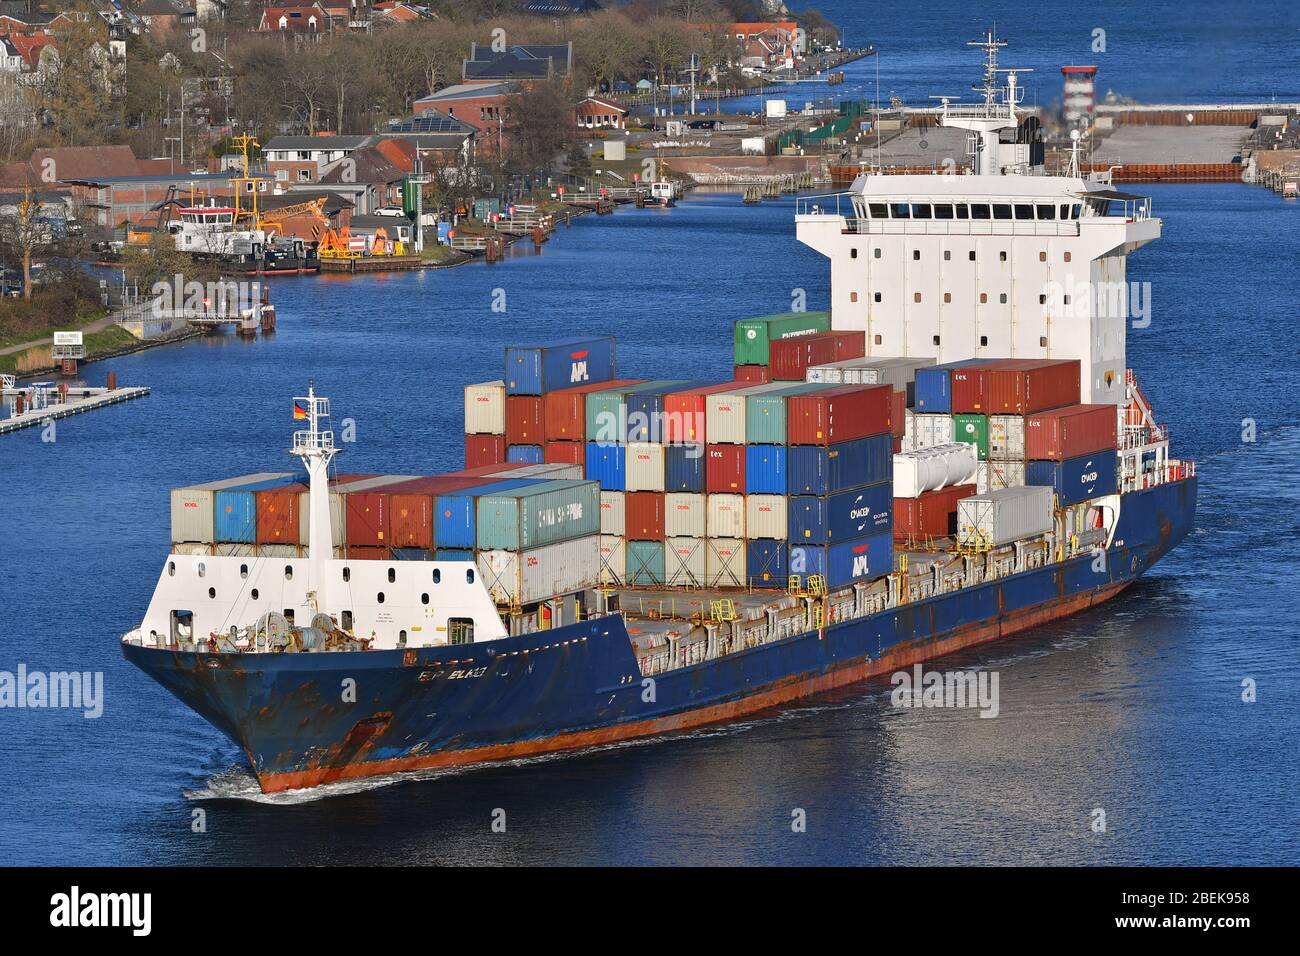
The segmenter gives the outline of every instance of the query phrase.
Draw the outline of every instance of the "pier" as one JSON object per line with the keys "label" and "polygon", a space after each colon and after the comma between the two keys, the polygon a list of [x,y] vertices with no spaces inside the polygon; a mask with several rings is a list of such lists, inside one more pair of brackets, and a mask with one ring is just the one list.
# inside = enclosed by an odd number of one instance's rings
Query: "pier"
{"label": "pier", "polygon": [[127,387],[81,387],[39,382],[17,387],[12,376],[4,376],[0,396],[10,412],[7,418],[0,419],[0,435],[42,425],[49,420],[60,419],[146,396],[151,390],[145,386]]}

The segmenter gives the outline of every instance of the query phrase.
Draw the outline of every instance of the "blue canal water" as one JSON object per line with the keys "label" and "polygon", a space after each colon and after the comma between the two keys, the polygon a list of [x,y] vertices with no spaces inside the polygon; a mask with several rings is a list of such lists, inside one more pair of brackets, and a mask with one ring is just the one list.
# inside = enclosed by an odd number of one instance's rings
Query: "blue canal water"
{"label": "blue canal water", "polygon": [[[311,377],[358,430],[339,463],[341,470],[428,473],[460,464],[461,385],[495,377],[508,342],[595,331],[618,334],[621,370],[632,376],[725,377],[733,318],[787,309],[798,293],[815,309],[828,298],[825,262],[794,241],[791,199],[746,208],[736,195],[696,194],[675,209],[586,217],[559,231],[539,255],[521,248],[504,263],[385,277],[274,279],[280,326],[274,337],[247,343],[226,337],[148,351],[85,369],[95,385],[112,368],[122,383],[151,385],[151,397],[60,423],[53,443],[34,430],[0,439],[1,670],[100,670],[105,682],[104,716],[90,721],[71,711],[0,710],[0,863],[199,864],[278,863],[782,863],[1297,864],[1300,760],[1300,592],[1294,546],[1300,526],[1297,315],[1300,207],[1258,187],[1149,186],[1166,236],[1130,258],[1130,279],[1152,283],[1152,323],[1130,332],[1129,358],[1181,454],[1200,461],[1200,528],[1138,585],[1104,607],[945,664],[992,668],[1000,675],[1001,715],[891,708],[887,683],[866,684],[758,719],[579,755],[262,798],[234,745],[121,660],[117,636],[139,623],[168,549],[168,488],[258,470],[289,470],[290,399]],[[858,41],[891,48],[901,77],[971,78],[965,54],[938,49],[900,4],[821,4]],[[1183,62],[1205,20],[1188,13],[1187,42],[1166,35],[1175,5],[1152,3],[1109,35],[1127,91],[1156,95],[1169,63]],[[1002,32],[1050,47],[1043,66],[1086,58],[1057,34],[1111,22],[1103,8],[1050,4],[1033,9],[1042,26],[1010,25],[1026,8],[996,5]],[[1237,42],[1231,68],[1197,70],[1176,93],[1254,97],[1283,72],[1245,60]],[[931,9],[924,29],[964,41],[985,19]],[[1255,27],[1251,43],[1277,57],[1273,31]],[[491,832],[494,809],[507,811],[507,833]],[[791,832],[793,810],[806,811],[807,832]],[[1092,832],[1093,810],[1106,811],[1106,833]],[[1257,702],[1241,702],[1244,679],[1256,683]],[[192,832],[194,810],[206,811],[206,833]],[[1249,418],[1258,440],[1241,440]]]}

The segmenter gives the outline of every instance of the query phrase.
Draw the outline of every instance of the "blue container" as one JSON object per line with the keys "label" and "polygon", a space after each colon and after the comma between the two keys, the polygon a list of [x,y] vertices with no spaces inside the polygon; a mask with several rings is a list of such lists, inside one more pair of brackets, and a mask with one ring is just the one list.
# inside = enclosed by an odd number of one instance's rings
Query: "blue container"
{"label": "blue container", "polygon": [[628,393],[625,398],[626,436],[627,441],[663,443],[665,439],[663,419],[665,395],[711,384],[707,382],[681,381],[658,385],[649,391],[636,391]]}
{"label": "blue container", "polygon": [[506,462],[518,463],[539,464],[544,462],[544,454],[543,447],[538,445],[512,445],[507,448]]}
{"label": "blue container", "polygon": [[471,550],[457,549],[439,549],[435,551],[435,560],[442,561],[474,561],[474,552]]}
{"label": "blue container", "polygon": [[746,452],[745,490],[747,494],[774,494],[785,495],[787,491],[787,450],[785,446],[773,445],[747,445]]}
{"label": "blue container", "polygon": [[829,545],[789,545],[788,574],[805,577],[814,574],[824,574],[828,588],[836,588],[881,577],[893,571],[893,548],[892,531]]}
{"label": "blue container", "polygon": [[432,552],[428,549],[416,548],[396,548],[391,550],[391,555],[394,560],[403,560],[426,561],[431,560],[432,556]]}
{"label": "blue container", "polygon": [[914,410],[920,414],[951,414],[951,370],[958,368],[986,365],[993,360],[987,359],[973,359],[918,368],[915,373],[914,392]]}
{"label": "blue container", "polygon": [[666,492],[705,493],[705,450],[703,444],[687,444],[683,445],[670,445],[665,447],[665,488]]}
{"label": "blue container", "polygon": [[607,381],[613,378],[615,366],[615,339],[611,336],[599,337],[575,337],[547,343],[507,347],[505,361],[506,394],[538,395],[591,382]]}
{"label": "blue container", "polygon": [[473,549],[476,542],[477,529],[476,514],[478,496],[541,483],[542,479],[509,479],[471,487],[451,492],[437,497],[434,504],[434,541],[439,549]]}
{"label": "blue container", "polygon": [[296,475],[241,485],[214,492],[214,521],[215,541],[219,543],[256,543],[256,491],[292,484],[300,480]]}
{"label": "blue container", "polygon": [[788,537],[790,543],[827,544],[861,537],[881,532],[892,532],[892,481],[887,481],[823,497],[800,496],[789,498],[787,507]]}
{"label": "blue container", "polygon": [[588,442],[585,451],[585,469],[584,474],[587,480],[597,481],[603,490],[620,491],[625,489],[625,444]]}
{"label": "blue container", "polygon": [[787,488],[789,494],[824,496],[870,484],[892,480],[892,437],[888,433],[825,446],[790,446],[787,451]]}
{"label": "blue container", "polygon": [[1051,486],[1062,505],[1073,505],[1093,498],[1117,493],[1117,456],[1115,451],[1104,451],[1058,462],[1037,460],[1028,461],[1026,465],[1026,484]]}
{"label": "blue container", "polygon": [[663,541],[627,541],[626,546],[626,567],[625,580],[629,586],[662,586],[665,582],[665,545]]}
{"label": "blue container", "polygon": [[787,562],[788,550],[786,542],[767,539],[750,539],[747,543],[746,566],[747,579],[754,587],[786,587],[788,581]]}

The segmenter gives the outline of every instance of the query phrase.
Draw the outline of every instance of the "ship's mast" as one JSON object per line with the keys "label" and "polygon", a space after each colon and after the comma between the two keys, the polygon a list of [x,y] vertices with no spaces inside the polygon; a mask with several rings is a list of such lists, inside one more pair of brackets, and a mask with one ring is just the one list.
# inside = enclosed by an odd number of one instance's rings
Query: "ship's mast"
{"label": "ship's mast", "polygon": [[[1018,83],[1018,73],[1032,71],[1025,69],[1007,69],[998,67],[998,51],[1007,45],[1007,41],[996,38],[992,31],[988,31],[983,39],[968,41],[968,45],[985,50],[985,63],[982,83],[971,88],[983,96],[983,103],[968,107],[951,105],[951,98],[944,100],[940,121],[943,126],[971,130],[972,166],[977,175],[1004,175],[1000,135],[1003,130],[1016,128],[1019,122],[1017,108],[1024,94]],[[1000,74],[1006,74],[1005,83],[1000,83]]]}
{"label": "ship's mast", "polygon": [[309,566],[308,597],[317,610],[328,611],[328,563],[332,556],[332,530],[329,506],[328,468],[337,450],[328,423],[330,415],[329,399],[315,396],[313,382],[309,382],[308,395],[294,398],[296,419],[305,412],[310,427],[294,433],[291,453],[301,458],[309,476],[308,554]]}

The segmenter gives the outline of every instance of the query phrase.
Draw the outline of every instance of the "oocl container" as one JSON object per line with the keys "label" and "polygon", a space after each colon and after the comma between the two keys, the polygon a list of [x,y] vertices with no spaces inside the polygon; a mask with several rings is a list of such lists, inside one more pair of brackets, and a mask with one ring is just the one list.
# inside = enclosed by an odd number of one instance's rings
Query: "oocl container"
{"label": "oocl container", "polygon": [[975,476],[979,464],[975,446],[963,443],[953,443],[932,448],[900,453],[893,455],[893,497],[898,498],[914,498],[928,491],[939,489],[947,485],[964,484]]}
{"label": "oocl container", "polygon": [[669,444],[702,443],[706,441],[707,427],[707,395],[731,391],[743,386],[733,381],[725,383],[709,385],[670,393],[664,396],[664,441]]}
{"label": "oocl container", "polygon": [[793,495],[827,495],[859,486],[889,480],[891,475],[893,438],[889,435],[883,434],[827,446],[813,445],[789,446],[787,456],[787,478],[788,492]]}
{"label": "oocl container", "polygon": [[973,483],[948,487],[927,492],[914,498],[899,498],[894,501],[893,529],[895,540],[902,540],[911,537],[944,537],[956,535],[957,529],[957,502],[978,493]]}
{"label": "oocl container", "polygon": [[789,388],[789,382],[774,382],[714,393],[706,394],[706,430],[710,444],[744,444],[747,436],[746,427],[747,400],[749,396]]}
{"label": "oocl container", "polygon": [[540,445],[544,440],[543,411],[543,396],[523,395],[511,395],[506,398],[506,436],[508,445]]}
{"label": "oocl container", "polygon": [[600,536],[590,535],[523,551],[489,550],[478,552],[476,563],[484,585],[498,605],[529,605],[594,587],[598,582],[601,567]]}
{"label": "oocl container", "polygon": [[894,394],[889,385],[843,385],[790,396],[787,401],[787,434],[790,445],[829,445],[890,432]]}
{"label": "oocl container", "polygon": [[746,575],[749,583],[753,586],[763,588],[785,588],[788,582],[787,564],[788,550],[784,541],[767,539],[751,539],[746,541]]}
{"label": "oocl container", "polygon": [[683,587],[698,588],[703,587],[706,576],[706,542],[700,537],[668,537],[664,543],[665,569],[665,584],[670,587]]}
{"label": "oocl container", "polygon": [[506,432],[505,407],[506,399],[504,380],[467,385],[464,390],[464,412],[465,434],[487,434],[500,435]]}
{"label": "oocl container", "polygon": [[621,586],[625,583],[626,571],[626,545],[622,536],[608,535],[601,535],[599,539],[599,554],[600,560],[599,583],[603,585]]}
{"label": "oocl container", "polygon": [[914,407],[918,413],[929,414],[951,414],[954,410],[952,399],[952,386],[951,375],[954,370],[978,367],[988,364],[990,360],[984,359],[974,359],[919,368],[915,371]]}
{"label": "oocl container", "polygon": [[478,549],[522,551],[575,538],[598,535],[600,531],[600,487],[595,481],[545,481],[536,485],[478,495],[476,508]]}
{"label": "oocl container", "polygon": [[665,491],[672,492],[705,493],[706,450],[703,444],[688,444],[665,446]]}
{"label": "oocl container", "polygon": [[661,492],[665,490],[665,445],[647,442],[630,442],[626,446],[625,490],[630,492],[639,491],[650,491]]}
{"label": "oocl container", "polygon": [[626,581],[629,586],[649,587],[654,586],[662,586],[665,582],[665,550],[663,541],[627,541],[626,546]]}
{"label": "oocl container", "polygon": [[771,494],[784,495],[787,489],[786,474],[787,450],[783,445],[748,445],[745,449],[745,493],[750,494]]}
{"label": "oocl container", "polygon": [[668,493],[665,497],[664,507],[665,515],[665,537],[692,537],[701,538],[706,536],[707,523],[706,518],[706,495],[689,493]]}
{"label": "oocl container", "polygon": [[993,415],[988,418],[988,458],[1005,461],[1014,460],[1024,461],[1026,456],[1025,434],[1026,420],[1023,416],[1011,415]]}
{"label": "oocl container", "polygon": [[953,441],[972,445],[976,448],[978,459],[983,461],[989,457],[989,425],[988,416],[977,414],[955,414],[953,418]]}
{"label": "oocl container", "polygon": [[745,489],[745,476],[746,448],[742,445],[709,444],[706,448],[706,464],[705,483],[706,491],[710,493],[743,493]]}
{"label": "oocl container", "polygon": [[1063,360],[1010,360],[992,365],[989,378],[989,404],[985,410],[991,413],[1024,415],[1066,405],[1077,405],[1080,400],[1080,362],[1076,359]]}
{"label": "oocl container", "polygon": [[750,494],[745,497],[745,509],[744,536],[748,538],[784,539],[787,534],[787,503],[790,499],[783,495],[771,494]]}
{"label": "oocl container", "polygon": [[873,535],[824,546],[791,543],[789,548],[788,573],[800,575],[806,579],[810,574],[824,575],[829,588],[843,587],[858,581],[868,581],[893,572],[892,534],[888,531]]}
{"label": "oocl container", "polygon": [[607,535],[624,536],[626,532],[625,492],[602,490],[600,494],[600,511],[601,515],[600,528],[602,534]]}
{"label": "oocl container", "polygon": [[706,524],[706,533],[708,537],[745,537],[745,503],[744,496],[739,494],[708,494],[706,506],[707,517]]}
{"label": "oocl container", "polygon": [[625,498],[625,538],[637,540],[656,540],[665,538],[665,494],[657,492],[627,492]]}
{"label": "oocl container", "polygon": [[1022,486],[968,496],[958,502],[957,543],[964,546],[997,547],[1019,540],[1038,536],[1050,532],[1053,526],[1052,489],[1040,486]]}
{"label": "oocl container", "polygon": [[826,496],[795,496],[788,499],[788,536],[792,543],[824,544],[861,537],[890,530],[893,523],[893,495],[891,482],[886,481]]}
{"label": "oocl container", "polygon": [[1116,447],[1118,415],[1116,406],[1107,404],[1076,405],[1033,414],[1025,420],[1025,457],[1030,459],[1059,461]]}
{"label": "oocl container", "polygon": [[615,363],[615,341],[612,336],[591,338],[577,337],[546,343],[508,347],[505,355],[507,395],[540,395],[547,392],[592,382],[607,381],[613,378]]}
{"label": "oocl container", "polygon": [[550,441],[586,441],[586,396],[591,393],[640,384],[644,380],[612,380],[605,382],[594,382],[550,392],[543,396],[543,416],[545,438]]}
{"label": "oocl container", "polygon": [[586,446],[584,475],[589,479],[597,481],[603,490],[625,490],[625,450],[623,444],[588,442]]}
{"label": "oocl container", "polygon": [[1022,460],[1008,461],[992,459],[980,464],[986,471],[985,490],[997,490],[1026,484],[1026,462]]}
{"label": "oocl container", "polygon": [[705,587],[734,588],[746,587],[748,583],[746,567],[747,552],[745,540],[738,538],[710,538],[705,539],[706,549]]}
{"label": "oocl container", "polygon": [[738,366],[768,366],[770,357],[770,343],[784,339],[805,336],[826,331],[830,326],[830,312],[799,312],[772,315],[736,321],[733,326],[734,348],[734,364]]}
{"label": "oocl container", "polygon": [[1117,493],[1117,472],[1116,453],[1112,451],[1101,451],[1059,462],[1053,461],[1029,461],[1026,465],[1025,481],[1027,485],[1047,486],[1054,490],[1062,505],[1070,505],[1094,498]]}

